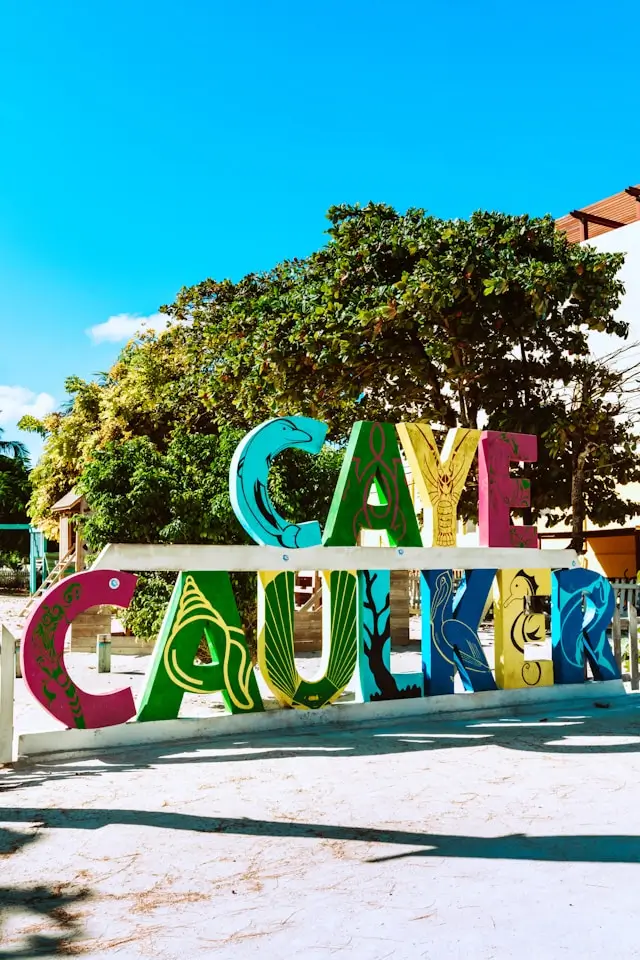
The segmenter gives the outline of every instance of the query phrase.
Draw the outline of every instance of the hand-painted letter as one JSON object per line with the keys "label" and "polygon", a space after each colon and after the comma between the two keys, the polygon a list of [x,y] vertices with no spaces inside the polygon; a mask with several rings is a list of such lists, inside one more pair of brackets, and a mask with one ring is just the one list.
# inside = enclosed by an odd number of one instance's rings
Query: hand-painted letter
{"label": "hand-painted letter", "polygon": [[[330,546],[348,546],[356,544],[359,532],[363,529],[386,531],[391,546],[422,546],[421,538],[401,458],[395,431],[392,424],[358,421],[353,428],[331,505],[323,539],[324,544]],[[374,483],[381,503],[377,505],[369,503],[369,494]]]}
{"label": "hand-painted letter", "polygon": [[478,629],[496,571],[478,569],[466,572],[464,581],[454,596],[453,577],[451,570],[422,570],[421,581],[422,632],[422,655],[425,693],[429,696],[450,694],[454,692],[454,675],[457,668],[466,691],[480,691],[497,689],[478,636]]}
{"label": "hand-painted letter", "polygon": [[66,578],[47,592],[32,613],[26,625],[22,644],[21,663],[25,683],[35,697],[49,713],[68,727],[81,728],[97,728],[124,723],[136,714],[132,690],[128,687],[107,693],[93,694],[83,690],[74,683],[67,671],[64,659],[64,646],[67,629],[76,616],[94,606],[109,605],[128,607],[135,589],[137,577],[130,573],[105,570],[89,570]]}
{"label": "hand-painted letter", "polygon": [[[553,572],[552,632],[554,675],[555,682],[560,684],[581,683],[584,679],[584,664],[586,656],[596,680],[620,679],[620,673],[606,631],[611,622],[615,607],[615,597],[610,582],[598,573],[580,568]],[[583,610],[583,600],[587,602]]]}
{"label": "hand-painted letter", "polygon": [[356,698],[363,702],[418,697],[423,696],[423,679],[421,673],[392,674],[391,669],[391,620],[390,601],[391,587],[389,570],[364,570],[358,572],[358,605],[359,609],[358,652],[358,666],[359,688]]}
{"label": "hand-painted letter", "polygon": [[[156,645],[137,719],[141,721],[177,719],[184,693],[210,694],[221,690],[227,708],[233,713],[263,711],[263,706],[228,574],[224,572],[195,572],[179,574]],[[212,663],[195,665],[194,661],[203,635],[206,639],[212,659]]]}
{"label": "hand-painted letter", "polygon": [[441,455],[439,451],[430,426],[426,423],[398,423],[397,429],[423,503],[430,504],[432,513],[432,546],[456,546],[456,535],[457,506],[479,442],[481,431],[461,428],[449,431]]}
{"label": "hand-painted letter", "polygon": [[294,574],[287,572],[259,572],[258,577],[258,659],[262,677],[281,704],[302,709],[317,709],[337,699],[353,676],[356,664],[357,615],[356,600],[356,575],[351,571],[336,571],[323,574],[323,590],[329,593],[323,600],[323,665],[327,666],[319,680],[307,681],[298,673],[294,657]]}
{"label": "hand-painted letter", "polygon": [[323,539],[319,522],[289,523],[280,516],[271,501],[268,490],[268,476],[270,467],[276,455],[289,448],[297,448],[316,455],[321,449],[328,429],[327,425],[314,419],[296,416],[269,420],[249,432],[236,449],[231,464],[229,481],[231,502],[236,516],[246,531],[258,544],[278,546],[292,549],[320,545]]}
{"label": "hand-painted letter", "polygon": [[478,466],[479,494],[479,530],[480,546],[499,547],[538,547],[537,529],[533,526],[511,525],[510,520],[510,510],[528,507],[530,503],[530,486],[528,480],[519,480],[509,476],[509,466],[510,462],[535,462],[537,458],[537,439],[534,435],[484,431],[480,439]]}
{"label": "hand-painted letter", "polygon": [[497,590],[494,605],[495,627],[495,669],[497,685],[500,689],[522,688],[530,686],[553,686],[553,664],[551,660],[533,660],[524,656],[528,644],[545,642],[545,617],[543,613],[533,612],[530,608],[531,598],[551,595],[551,576],[549,570],[515,570],[500,570],[496,576]]}

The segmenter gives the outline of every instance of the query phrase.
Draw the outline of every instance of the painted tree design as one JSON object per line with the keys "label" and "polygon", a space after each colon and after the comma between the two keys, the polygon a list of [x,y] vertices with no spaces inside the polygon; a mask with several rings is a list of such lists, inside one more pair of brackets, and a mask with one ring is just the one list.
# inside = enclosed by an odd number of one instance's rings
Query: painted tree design
{"label": "painted tree design", "polygon": [[363,645],[372,675],[380,692],[371,696],[371,700],[381,700],[420,697],[422,692],[416,684],[400,690],[395,678],[384,662],[384,653],[385,645],[391,642],[390,593],[386,594],[385,603],[381,606],[376,604],[373,589],[379,575],[378,572],[366,570],[363,573],[365,585],[365,598],[362,606],[370,613],[370,625],[365,622],[363,626],[369,642],[365,640]]}

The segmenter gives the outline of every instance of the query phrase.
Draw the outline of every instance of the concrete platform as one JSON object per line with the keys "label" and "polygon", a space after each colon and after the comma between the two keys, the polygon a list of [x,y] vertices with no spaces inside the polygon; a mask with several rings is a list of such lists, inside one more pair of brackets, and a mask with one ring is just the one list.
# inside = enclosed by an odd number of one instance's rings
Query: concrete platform
{"label": "concrete platform", "polygon": [[0,771],[0,957],[80,955],[91,958],[299,958],[356,957],[360,960],[419,958],[462,960],[640,957],[637,923],[640,871],[640,701],[632,695],[605,708],[553,709],[531,717],[454,721],[424,717],[377,725],[236,738],[191,748],[153,746],[81,760],[21,764]]}

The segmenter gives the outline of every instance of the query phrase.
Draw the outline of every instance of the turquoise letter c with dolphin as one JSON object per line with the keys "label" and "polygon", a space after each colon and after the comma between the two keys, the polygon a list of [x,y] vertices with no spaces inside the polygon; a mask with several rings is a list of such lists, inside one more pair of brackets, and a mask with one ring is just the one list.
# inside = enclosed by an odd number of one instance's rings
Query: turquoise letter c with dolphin
{"label": "turquoise letter c with dolphin", "polygon": [[274,458],[285,449],[296,448],[315,455],[321,450],[328,428],[326,424],[311,418],[295,416],[268,420],[252,430],[237,447],[232,460],[230,472],[230,498],[236,516],[249,535],[260,545],[277,546],[293,549],[322,545],[322,533],[320,525],[317,521],[299,523],[289,523],[280,516],[271,502],[268,491],[268,474]]}

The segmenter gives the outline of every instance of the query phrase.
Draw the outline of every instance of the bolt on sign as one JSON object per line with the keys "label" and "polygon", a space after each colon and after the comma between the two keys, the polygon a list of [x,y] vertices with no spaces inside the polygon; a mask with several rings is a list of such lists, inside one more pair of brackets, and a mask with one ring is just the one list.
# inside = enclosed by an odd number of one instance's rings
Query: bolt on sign
{"label": "bolt on sign", "polygon": [[[289,447],[317,455],[325,440],[328,426],[312,418],[272,418],[251,431],[236,449],[230,471],[230,496],[235,514],[258,547],[110,545],[90,570],[66,578],[44,595],[26,625],[21,650],[23,678],[34,697],[66,727],[95,728],[136,720],[144,722],[177,718],[184,694],[221,692],[230,713],[261,712],[264,707],[230,580],[229,570],[257,571],[258,663],[264,682],[282,707],[319,710],[337,700],[354,677],[360,702],[452,694],[456,672],[467,692],[582,683],[587,662],[596,681],[621,678],[606,632],[613,615],[614,595],[607,579],[578,566],[567,551],[539,551],[536,528],[511,523],[511,511],[530,505],[529,483],[510,476],[510,464],[536,461],[537,443],[535,436],[458,428],[450,431],[441,451],[428,423],[355,423],[324,528],[313,518],[284,519],[269,496],[269,470],[275,456]],[[138,579],[128,570],[170,569],[179,553],[183,563],[158,637],[142,698],[137,706],[130,688],[98,694],[79,688],[65,667],[64,640],[68,625],[83,611],[100,604],[128,607]],[[391,670],[390,566],[421,570],[422,672],[398,675]],[[321,569],[323,584],[323,673],[311,682],[300,675],[294,657],[295,570]],[[457,508],[473,460],[478,455],[480,549],[456,548]],[[405,473],[401,447],[422,500],[432,507],[431,547],[424,547]],[[495,615],[495,672],[490,667],[478,637],[479,624],[493,593]],[[550,598],[552,660],[526,656],[545,635],[545,618],[531,601],[538,596]],[[356,546],[362,530],[384,531],[391,549]],[[204,634],[213,662],[197,663],[197,650]],[[109,559],[130,557],[109,570]]]}

